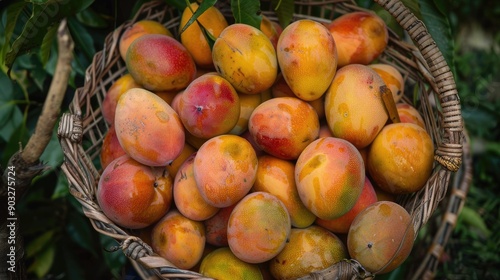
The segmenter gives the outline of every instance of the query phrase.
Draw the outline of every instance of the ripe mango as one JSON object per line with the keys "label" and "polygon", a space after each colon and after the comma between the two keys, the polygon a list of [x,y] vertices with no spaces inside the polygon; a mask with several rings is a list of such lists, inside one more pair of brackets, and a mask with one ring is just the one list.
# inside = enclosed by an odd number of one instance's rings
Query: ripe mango
{"label": "ripe mango", "polygon": [[373,69],[368,66],[360,64],[351,64],[343,67],[338,70],[332,83],[325,96],[325,109],[326,119],[333,136],[347,140],[359,149],[366,147],[371,143],[388,120],[388,114],[382,99],[382,92],[386,86],[381,78]]}
{"label": "ripe mango", "polygon": [[327,27],[334,38],[338,48],[338,66],[342,67],[349,64],[368,64],[373,62],[385,49],[388,43],[389,36],[387,27],[383,19],[376,14],[371,12],[359,11],[345,14],[332,21]]}
{"label": "ripe mango", "polygon": [[214,43],[212,51],[212,56],[215,67],[218,73],[226,79],[235,87],[238,92],[249,94],[258,94],[270,88],[274,82],[276,78],[278,70],[278,64],[276,56],[276,52],[270,40],[263,32],[256,28],[245,24],[236,23],[230,25],[224,29]]}
{"label": "ripe mango", "polygon": [[165,166],[171,162],[179,156],[183,149],[185,141],[185,135],[183,126],[178,115],[165,101],[155,94],[147,90],[139,88],[133,88],[122,94],[117,104],[115,116],[115,127],[118,140],[124,151],[132,158],[143,164],[151,166]]}
{"label": "ripe mango", "polygon": [[302,100],[309,101],[319,99],[325,92],[328,88],[337,70],[337,51],[335,42],[332,35],[326,27],[318,22],[310,20],[298,20],[287,26],[280,35],[277,46],[277,54],[278,62],[284,78],[296,96]]}
{"label": "ripe mango", "polygon": [[166,35],[156,34],[146,34],[134,40],[127,50],[126,59],[126,68],[132,76],[134,80],[145,88],[151,91],[173,91],[182,90],[188,86],[190,82],[194,80],[196,73],[196,64],[188,51],[180,42],[173,38]]}

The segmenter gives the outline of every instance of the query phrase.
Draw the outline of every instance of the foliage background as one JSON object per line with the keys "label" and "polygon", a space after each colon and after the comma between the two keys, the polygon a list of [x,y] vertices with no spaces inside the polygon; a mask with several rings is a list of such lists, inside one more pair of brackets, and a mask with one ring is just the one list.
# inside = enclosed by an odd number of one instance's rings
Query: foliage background
{"label": "foliage background", "polygon": [[[423,7],[434,6],[442,17],[434,20],[445,20],[449,34],[445,42],[450,49],[450,65],[454,70],[466,126],[471,138],[474,163],[474,178],[463,210],[449,242],[437,273],[437,279],[500,279],[500,235],[500,223],[496,222],[500,214],[499,182],[500,158],[500,130],[496,129],[500,120],[500,29],[500,2],[493,0],[422,0],[418,1],[407,1]],[[81,207],[68,192],[66,179],[59,168],[63,158],[54,130],[54,136],[41,159],[52,168],[41,176],[35,179],[29,191],[18,205],[22,230],[27,252],[27,266],[32,279],[133,279],[134,273],[121,252],[107,252],[116,242],[102,235],[97,234],[81,211]],[[9,158],[19,147],[19,143],[25,145],[34,128],[42,107],[54,70],[57,52],[55,38],[46,39],[43,51],[35,47],[14,61],[10,78],[3,62],[6,45],[12,44],[31,15],[29,6],[22,10],[14,22],[9,15],[7,8],[25,1],[0,1],[0,51],[2,64],[0,74],[0,163],[3,169]],[[93,1],[79,1],[80,9],[68,14],[69,27],[75,43],[73,70],[62,111],[66,110],[75,89],[83,84],[84,73],[96,51],[102,49],[105,36],[134,13],[138,6],[145,1]],[[397,279],[398,271],[384,278]],[[43,0],[32,0],[24,3],[43,3]],[[370,1],[359,1],[360,5],[370,5]],[[7,33],[9,28],[13,28],[11,38]]]}

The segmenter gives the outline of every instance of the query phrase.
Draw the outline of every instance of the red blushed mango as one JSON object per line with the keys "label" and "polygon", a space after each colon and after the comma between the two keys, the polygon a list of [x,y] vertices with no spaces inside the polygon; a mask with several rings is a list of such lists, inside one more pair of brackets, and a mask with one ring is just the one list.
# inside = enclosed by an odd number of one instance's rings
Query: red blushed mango
{"label": "red blushed mango", "polygon": [[206,230],[206,240],[209,244],[220,247],[224,246],[228,246],[227,235],[227,227],[230,215],[232,211],[236,205],[236,203],[234,204],[220,209],[215,215],[208,219],[203,222],[205,226]]}
{"label": "red blushed mango", "polygon": [[194,80],[184,91],[180,98],[178,106],[180,118],[185,127],[193,136],[206,139],[219,135],[228,133],[234,127],[238,121],[240,116],[240,100],[238,94],[232,85],[225,79],[217,74],[207,73]]}
{"label": "red blushed mango", "polygon": [[165,35],[150,34],[139,37],[129,47],[126,57],[126,66],[129,72],[137,83],[141,84],[144,88],[153,91],[168,91],[181,90],[188,86],[190,82],[194,80],[196,73],[196,66],[194,61],[185,47],[179,42],[173,38]]}
{"label": "red blushed mango", "polygon": [[281,159],[268,155],[264,155],[259,158],[257,173],[257,177],[252,189],[252,191],[261,191],[269,193],[275,196],[283,202],[290,216],[292,225],[299,228],[304,228],[311,225],[317,217],[307,209],[301,201],[296,187],[294,173],[295,169],[295,165],[293,162]]}
{"label": "red blushed mango", "polygon": [[390,89],[395,103],[398,103],[404,95],[404,81],[403,77],[401,73],[395,66],[389,64],[378,63],[374,64],[367,65],[376,71],[380,76],[383,80],[387,87]]}
{"label": "red blushed mango", "polygon": [[144,89],[135,88],[128,91],[121,96],[117,105],[115,119],[115,128],[117,136],[121,146],[127,154],[136,160],[146,165],[155,166],[165,166],[179,156],[183,149],[185,140],[184,128],[176,112],[162,99],[155,94]]}
{"label": "red blushed mango", "polygon": [[172,33],[164,26],[160,23],[156,21],[148,20],[141,20],[126,28],[120,38],[119,45],[119,51],[121,56],[123,60],[125,60],[127,51],[131,43],[136,39],[143,35],[148,34],[160,34],[168,36],[173,37]]}
{"label": "red blushed mango", "polygon": [[425,124],[423,119],[421,115],[417,109],[411,105],[406,103],[397,103],[396,106],[400,119],[400,122],[405,123],[412,123],[417,125],[424,129],[425,129]]}
{"label": "red blushed mango", "polygon": [[228,243],[231,250],[239,259],[249,263],[261,263],[269,260],[276,256],[284,247],[291,231],[291,223],[289,215],[283,203],[273,195],[265,192],[254,192],[246,196],[236,205],[231,214],[228,223]]}
{"label": "red blushed mango", "polygon": [[152,231],[152,249],[159,255],[169,261],[175,266],[181,269],[190,269],[196,265],[201,260],[204,250],[206,240],[205,237],[205,229],[203,223],[198,221],[194,221],[185,217],[176,210],[172,210],[167,213],[155,226]]}
{"label": "red blushed mango", "polygon": [[206,202],[201,195],[195,181],[193,169],[194,158],[196,154],[192,154],[182,165],[179,170],[174,179],[173,192],[173,198],[178,211],[187,218],[197,221],[203,221],[215,215],[219,209],[207,203]]}
{"label": "red blushed mango", "polygon": [[146,166],[125,155],[113,160],[104,171],[99,180],[96,196],[99,205],[106,216],[118,225],[125,228],[136,229],[143,228],[153,224],[163,217],[170,208],[172,200],[172,180],[165,168]]}
{"label": "red blushed mango", "polygon": [[[282,73],[279,73],[277,78],[271,89],[272,89],[271,93],[274,98],[279,97],[296,97],[295,95],[283,77]],[[318,115],[318,119],[322,120],[325,116],[324,99],[324,95],[323,97],[310,101],[306,102],[311,105],[314,109]]]}
{"label": "red blushed mango", "polygon": [[268,37],[261,30],[246,24],[236,23],[230,25],[224,29],[214,43],[212,50],[212,57],[217,72],[231,83],[238,92],[249,94],[260,94],[261,92],[270,88],[274,82],[278,71],[278,64],[276,56],[276,51]]}
{"label": "red blushed mango", "polygon": [[348,257],[347,250],[345,246],[339,238],[334,234],[318,226],[311,226],[304,229],[292,229],[289,240],[282,251],[274,258],[269,263],[269,267],[272,275],[277,279],[297,279],[304,276],[308,276],[310,273],[324,269]]}
{"label": "red blushed mango", "polygon": [[395,269],[405,261],[411,252],[414,241],[414,229],[412,219],[409,213],[402,207],[394,202],[384,201],[380,201],[370,205],[357,215],[348,231],[347,245],[350,256],[355,259],[368,271],[377,274],[383,274],[391,271]]}
{"label": "red blushed mango", "polygon": [[374,13],[362,11],[345,14],[335,19],[327,26],[333,37],[337,46],[338,54],[338,67],[342,67],[349,64],[354,64],[358,63],[367,65],[377,58],[385,49],[388,43],[388,30],[384,21]]}
{"label": "red blushed mango", "polygon": [[332,83],[325,96],[325,106],[326,120],[334,137],[341,138],[347,140],[360,149],[369,145],[377,135],[388,120],[388,115],[384,104],[381,95],[386,86],[381,78],[374,70],[367,66],[359,64],[350,64],[339,69]]}
{"label": "red blushed mango", "polygon": [[352,144],[345,140],[331,137],[326,137],[314,141],[306,147],[297,160],[295,168],[295,179],[299,195],[302,201],[307,208],[318,217],[322,219],[334,219],[343,215],[353,208],[361,193],[364,185],[365,177],[365,169],[362,158],[359,152]]}
{"label": "red blushed mango", "polygon": [[348,233],[350,226],[357,215],[359,213],[367,207],[373,203],[377,202],[377,196],[373,186],[367,176],[360,196],[351,210],[350,210],[345,214],[338,218],[330,220],[326,220],[318,218],[315,222],[316,224],[325,228],[335,233],[345,234]]}
{"label": "red blushed mango", "polygon": [[197,151],[194,162],[194,174],[196,182],[202,196],[208,204],[221,208],[229,206],[235,203],[245,196],[250,190],[255,180],[258,161],[254,150],[250,143],[242,137],[234,135],[220,135],[207,140]]}
{"label": "red blushed mango", "polygon": [[104,137],[103,142],[101,147],[100,156],[101,168],[104,169],[108,166],[110,162],[119,157],[126,154],[120,144],[116,135],[116,130],[115,132],[114,126],[110,126],[105,136]]}
{"label": "red blushed mango", "polygon": [[117,79],[111,86],[106,93],[101,108],[103,117],[108,124],[114,124],[115,113],[118,100],[123,93],[132,88],[142,88],[142,86],[136,82],[130,74],[125,74],[125,75]]}
{"label": "red blushed mango", "polygon": [[289,160],[297,158],[305,147],[318,137],[319,129],[319,120],[316,111],[306,102],[295,97],[281,97],[270,99],[260,104],[253,112],[249,121],[249,130],[254,139],[256,144],[266,152],[279,158]]}
{"label": "red blushed mango", "polygon": [[322,24],[312,20],[304,19],[293,22],[286,27],[281,34],[277,46],[277,56],[280,68],[287,83],[293,92],[298,98],[308,101],[319,99],[325,92],[329,86],[337,70],[337,52],[336,43],[328,29]]}

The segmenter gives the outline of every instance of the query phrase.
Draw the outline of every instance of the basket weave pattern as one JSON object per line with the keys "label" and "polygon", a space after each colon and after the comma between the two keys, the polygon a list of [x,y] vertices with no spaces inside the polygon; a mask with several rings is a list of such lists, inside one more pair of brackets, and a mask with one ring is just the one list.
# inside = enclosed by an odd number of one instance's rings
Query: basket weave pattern
{"label": "basket weave pattern", "polygon": [[[470,181],[470,166],[464,135],[459,97],[452,74],[444,58],[422,22],[415,17],[399,0],[376,0],[380,5],[396,18],[397,22],[402,26],[409,38],[399,38],[394,32],[390,32],[389,46],[378,60],[395,66],[402,73],[407,86],[418,91],[418,104],[413,104],[422,114],[426,127],[434,142],[435,148],[435,165],[431,176],[422,190],[416,193],[397,197],[397,202],[407,209],[412,217],[416,236],[444,199],[450,194],[443,227],[439,229],[430,251],[412,276],[416,279],[426,276],[432,276],[448,236],[456,221],[456,216],[467,194],[467,188]],[[116,239],[120,244],[116,249],[121,249],[133,262],[143,278],[204,278],[197,273],[176,268],[173,264],[154,253],[150,247],[131,232],[116,225],[104,215],[96,201],[95,194],[100,175],[99,154],[103,139],[108,127],[102,116],[100,109],[105,94],[114,81],[126,73],[125,63],[119,55],[118,46],[119,39],[124,30],[139,20],[146,19],[160,21],[177,37],[180,15],[174,8],[166,7],[163,1],[145,3],[133,19],[121,25],[106,38],[103,50],[95,54],[91,66],[87,69],[84,86],[78,89],[70,106],[70,113],[64,114],[60,121],[58,134],[65,158],[62,168],[69,182],[71,194],[82,204],[83,212],[89,219],[95,230]],[[330,22],[336,15],[364,9],[357,6],[353,1],[344,0],[295,1],[296,14],[293,19],[310,18],[322,22]],[[353,260],[345,260],[324,271],[313,273],[303,279],[352,279],[371,277],[360,264]],[[467,167],[461,172],[460,183],[454,185],[452,191],[448,190],[449,182],[462,165],[463,158]],[[278,19],[271,9],[263,8],[271,5],[269,1],[261,1],[264,14],[272,20]],[[231,15],[227,1],[219,1],[220,9],[225,15]],[[412,104],[411,97],[405,96],[403,101]],[[309,16],[313,13],[319,17]]]}

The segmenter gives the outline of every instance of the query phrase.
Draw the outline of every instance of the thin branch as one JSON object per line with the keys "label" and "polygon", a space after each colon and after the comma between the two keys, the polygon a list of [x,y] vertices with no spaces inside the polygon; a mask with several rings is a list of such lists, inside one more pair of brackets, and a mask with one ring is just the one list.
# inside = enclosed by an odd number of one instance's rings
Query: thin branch
{"label": "thin branch", "polygon": [[66,20],[64,19],[61,23],[58,29],[58,41],[59,55],[54,76],[50,86],[48,94],[34,132],[21,154],[23,160],[29,164],[36,162],[47,146],[52,136],[53,129],[60,113],[60,107],[66,91],[71,70],[71,62],[73,58],[73,51],[74,45],[67,28]]}

